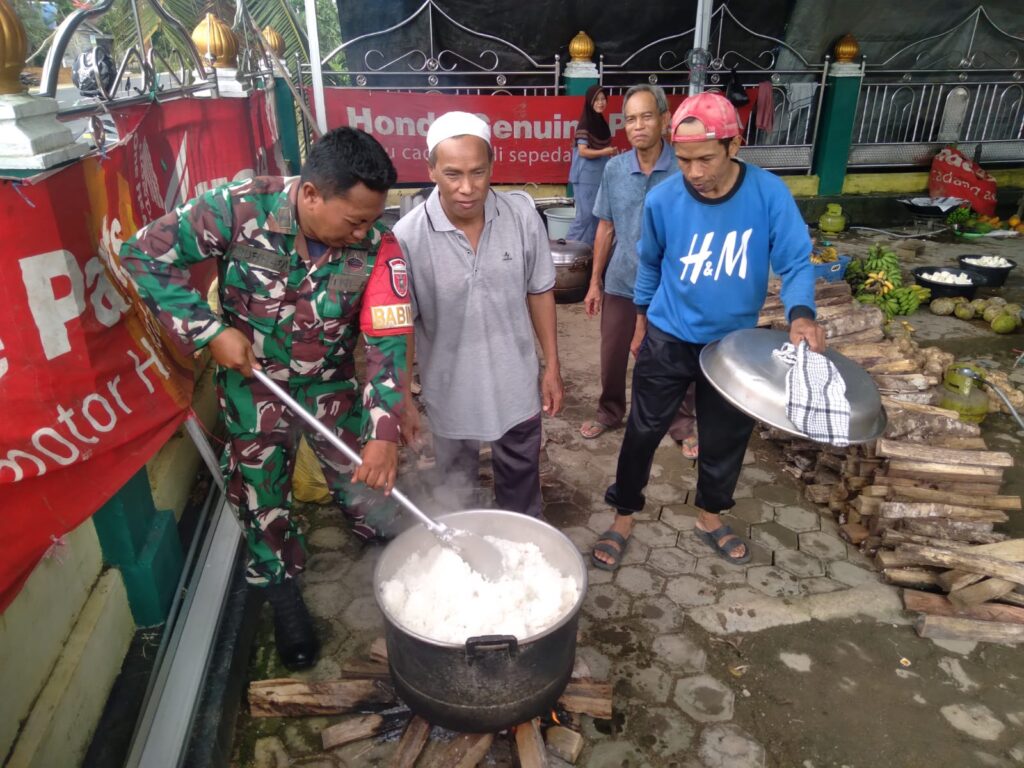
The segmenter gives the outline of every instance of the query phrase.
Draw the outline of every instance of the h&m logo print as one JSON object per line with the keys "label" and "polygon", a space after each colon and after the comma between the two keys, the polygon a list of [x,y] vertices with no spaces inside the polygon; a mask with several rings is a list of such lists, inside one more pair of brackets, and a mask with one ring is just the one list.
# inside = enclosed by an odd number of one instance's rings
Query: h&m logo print
{"label": "h&m logo print", "polygon": [[699,249],[697,249],[698,233],[693,234],[688,255],[679,258],[682,265],[680,280],[688,279],[694,285],[701,276],[718,280],[724,268],[726,275],[732,277],[734,273],[741,279],[745,279],[747,270],[747,252],[749,240],[753,230],[749,228],[741,233],[732,230],[726,235],[718,251],[717,263],[712,260],[715,231],[705,233]]}

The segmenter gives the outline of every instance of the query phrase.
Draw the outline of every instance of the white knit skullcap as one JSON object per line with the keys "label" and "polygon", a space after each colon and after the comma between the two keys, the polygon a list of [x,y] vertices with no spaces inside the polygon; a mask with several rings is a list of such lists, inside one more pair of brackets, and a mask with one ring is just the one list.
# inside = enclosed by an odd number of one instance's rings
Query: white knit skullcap
{"label": "white knit skullcap", "polygon": [[452,111],[442,115],[433,122],[428,131],[426,139],[428,152],[432,152],[437,145],[442,141],[456,136],[467,135],[477,136],[490,145],[490,128],[487,122],[473,114],[460,111]]}

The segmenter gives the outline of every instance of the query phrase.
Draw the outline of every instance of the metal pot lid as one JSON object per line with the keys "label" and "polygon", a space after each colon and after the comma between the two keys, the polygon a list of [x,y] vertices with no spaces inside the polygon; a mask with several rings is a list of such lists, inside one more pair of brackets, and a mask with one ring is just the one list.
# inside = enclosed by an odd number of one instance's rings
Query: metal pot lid
{"label": "metal pot lid", "polygon": [[[700,355],[701,368],[707,379],[723,397],[738,409],[757,420],[790,434],[806,438],[787,417],[785,378],[790,366],[772,356],[773,351],[789,340],[788,332],[762,329],[745,329],[732,332],[719,341],[706,345]],[[876,383],[863,368],[834,350],[827,349],[825,354],[836,366],[846,385],[846,395],[851,407],[849,442],[853,444],[871,441],[881,436],[887,424],[887,418]]]}

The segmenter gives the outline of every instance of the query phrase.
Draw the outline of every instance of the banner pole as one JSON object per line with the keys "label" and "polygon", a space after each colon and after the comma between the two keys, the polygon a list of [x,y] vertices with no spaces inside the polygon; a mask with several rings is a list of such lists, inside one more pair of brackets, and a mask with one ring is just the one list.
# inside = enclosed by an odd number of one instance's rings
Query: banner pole
{"label": "banner pole", "polygon": [[305,9],[308,41],[310,48],[310,61],[316,122],[322,136],[327,130],[323,78],[315,0],[305,0]]}

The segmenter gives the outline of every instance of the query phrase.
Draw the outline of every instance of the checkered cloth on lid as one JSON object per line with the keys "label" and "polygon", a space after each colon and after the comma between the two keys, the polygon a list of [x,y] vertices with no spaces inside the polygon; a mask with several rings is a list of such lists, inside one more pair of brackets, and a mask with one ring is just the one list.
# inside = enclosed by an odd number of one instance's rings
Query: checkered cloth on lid
{"label": "checkered cloth on lid", "polygon": [[849,440],[850,405],[845,393],[845,383],[834,364],[824,355],[810,350],[806,341],[801,341],[798,348],[787,342],[771,354],[791,367],[786,376],[786,413],[796,428],[810,439],[840,447],[848,446]]}

